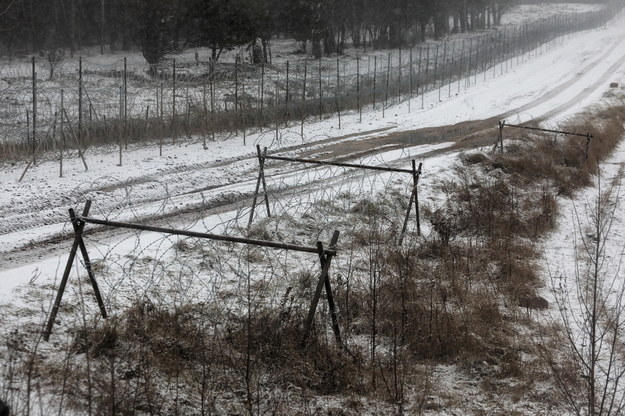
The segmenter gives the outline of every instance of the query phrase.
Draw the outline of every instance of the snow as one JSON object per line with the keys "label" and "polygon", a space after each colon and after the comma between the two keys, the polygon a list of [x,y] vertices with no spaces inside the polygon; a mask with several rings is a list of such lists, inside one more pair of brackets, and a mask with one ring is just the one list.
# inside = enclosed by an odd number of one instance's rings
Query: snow
{"label": "snow", "polygon": [[[625,17],[621,17],[605,27],[561,38],[461,82],[459,92],[456,84],[442,86],[442,95],[436,90],[385,110],[366,109],[361,124],[357,113],[342,114],[340,130],[336,117],[306,123],[303,138],[299,133],[299,125],[282,128],[277,137],[270,131],[248,133],[247,137],[220,137],[204,149],[201,139],[167,142],[160,157],[157,145],[134,145],[124,152],[120,167],[118,148],[88,149],[86,156],[89,169],[85,171],[77,155],[64,161],[64,175],[60,179],[58,162],[53,155],[31,167],[22,181],[18,182],[25,165],[0,165],[0,259],[0,314],[11,308],[34,308],[27,293],[32,286],[50,287],[58,281],[67,258],[67,251],[34,251],[36,258],[29,255],[30,250],[48,239],[71,235],[67,208],[81,209],[86,198],[93,200],[92,216],[121,221],[142,221],[155,216],[173,227],[223,234],[246,222],[249,209],[237,203],[253,194],[258,172],[255,146],[268,147],[270,153],[295,156],[305,152],[311,157],[322,156],[330,144],[340,144],[346,153],[359,151],[359,141],[384,135],[452,124],[469,120],[504,119],[512,123],[539,120],[546,126],[553,126],[586,108],[604,102],[611,82],[625,83]],[[350,162],[409,169],[411,159],[424,163],[421,198],[424,204],[434,206],[440,204],[440,196],[429,190],[447,178],[458,159],[458,152],[449,150],[453,143],[419,145],[416,138],[413,145],[402,148],[381,148],[373,155],[356,158]],[[351,182],[331,168],[318,168],[313,175],[285,164],[267,165],[269,188],[293,190],[293,194],[277,194],[279,207],[300,206],[308,197],[316,201],[344,191],[358,191],[363,179]],[[579,230],[575,228],[574,207],[582,207],[597,194],[596,187],[579,192],[573,201],[561,200],[562,213],[557,231],[545,239],[545,282],[550,276],[573,276],[575,253],[571,244]],[[89,248],[96,261],[106,256],[120,262],[113,267],[124,268],[123,257],[138,254],[165,262],[179,239],[167,239],[155,233],[120,232],[90,241]],[[166,282],[137,279],[130,281],[106,279],[106,287],[115,289],[115,297],[166,289]],[[621,145],[603,167],[602,175],[605,184],[620,176],[621,161],[625,160],[625,143]],[[179,217],[175,214],[225,200],[233,203],[214,214]],[[409,179],[391,175],[378,175],[371,183],[379,190],[401,181],[401,186],[409,186]],[[613,230],[615,238],[625,236],[625,203],[616,203],[617,217]],[[314,269],[318,259],[290,254],[283,262]],[[203,289],[226,294],[230,282],[207,282]],[[334,176],[338,188],[319,190],[316,183],[321,176],[331,183]],[[568,5],[569,11],[593,9],[592,5]],[[198,287],[188,287],[188,300],[200,293]],[[114,305],[124,302],[107,293],[107,301]],[[510,14],[503,23],[512,25],[518,17]],[[521,6],[520,14],[529,13],[535,6]],[[85,273],[75,267],[71,277]],[[553,294],[546,290],[544,295],[552,302]],[[620,256],[617,248],[611,258]],[[617,263],[613,262],[611,272],[615,272]],[[48,299],[34,301],[46,304]],[[554,5],[554,12],[563,10]]]}
{"label": "snow", "polygon": [[[134,146],[124,152],[121,166],[116,148],[89,149],[85,155],[89,170],[85,171],[78,157],[64,160],[64,178],[58,178],[59,165],[56,160],[41,161],[30,169],[22,182],[17,182],[25,165],[5,165],[0,168],[0,181],[4,184],[0,208],[0,253],[10,253],[36,243],[41,239],[69,232],[66,208],[80,205],[88,197],[94,201],[94,215],[126,220],[160,212],[165,214],[204,202],[237,194],[248,195],[253,191],[257,170],[254,145],[267,146],[271,152],[293,147],[292,153],[322,149],[326,141],[345,143],[346,149],[366,138],[402,131],[452,124],[463,121],[500,117],[514,123],[547,117],[549,122],[559,121],[600,100],[611,82],[623,80],[625,71],[625,19],[621,18],[607,27],[560,39],[476,76],[457,91],[455,85],[442,87],[441,102],[437,90],[423,96],[423,109],[420,97],[401,104],[385,110],[367,110],[360,124],[354,112],[343,114],[339,130],[336,118],[306,123],[302,139],[298,126],[281,129],[277,138],[269,131],[247,135],[245,145],[241,136],[209,142],[206,151],[198,140],[164,144],[162,157],[155,146]],[[24,282],[29,270],[41,269],[42,260],[34,259],[31,264],[5,270],[0,273],[1,301],[10,300],[12,290]],[[404,168],[409,168],[408,159],[430,151],[432,147],[415,146],[376,157],[375,164],[391,164],[399,155]],[[425,159],[423,180],[437,176],[437,165]],[[122,208],[130,199],[139,211],[125,212]],[[457,156],[452,153],[444,157],[454,160]]]}

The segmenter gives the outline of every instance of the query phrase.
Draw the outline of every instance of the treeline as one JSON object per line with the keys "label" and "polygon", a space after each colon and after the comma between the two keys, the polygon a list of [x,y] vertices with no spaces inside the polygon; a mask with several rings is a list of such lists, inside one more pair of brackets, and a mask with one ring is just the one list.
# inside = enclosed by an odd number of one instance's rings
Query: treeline
{"label": "treeline", "polygon": [[52,50],[76,51],[84,47],[100,45],[102,51],[140,48],[149,64],[156,65],[166,53],[189,47],[204,46],[211,48],[213,58],[218,59],[221,51],[240,45],[250,44],[256,62],[267,58],[267,46],[270,39],[277,35],[291,36],[309,47],[308,51],[316,57],[332,54],[341,54],[349,43],[355,47],[374,48],[397,47],[422,41],[427,37],[440,37],[451,31],[464,32],[499,24],[500,18],[514,0],[229,0],[0,0],[0,42],[6,54],[36,53]]}

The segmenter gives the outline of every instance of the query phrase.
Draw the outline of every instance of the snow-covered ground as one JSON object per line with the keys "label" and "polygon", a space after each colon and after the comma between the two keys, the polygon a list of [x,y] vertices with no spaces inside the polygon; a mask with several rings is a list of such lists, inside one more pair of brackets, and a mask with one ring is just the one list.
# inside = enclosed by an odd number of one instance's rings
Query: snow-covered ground
{"label": "snow-covered ground", "polygon": [[[22,181],[17,182],[26,165],[0,165],[0,181],[3,190],[0,200],[0,316],[20,310],[29,310],[28,316],[36,316],[49,307],[49,299],[31,298],[30,289],[37,287],[53,296],[53,285],[60,277],[72,241],[67,211],[71,207],[81,211],[85,200],[93,200],[92,216],[117,220],[142,221],[154,215],[173,227],[218,233],[236,233],[236,225],[246,225],[250,198],[254,189],[258,170],[255,145],[266,146],[270,152],[293,156],[321,157],[339,144],[341,157],[362,151],[359,144],[368,139],[473,120],[504,118],[511,123],[538,120],[551,127],[586,108],[609,100],[610,83],[616,82],[621,92],[625,83],[625,17],[620,17],[606,27],[564,38],[462,82],[458,85],[443,86],[443,95],[436,91],[384,111],[367,109],[360,123],[358,113],[342,114],[340,130],[337,117],[306,123],[302,138],[299,126],[282,128],[276,136],[272,130],[243,136],[220,138],[204,147],[200,139],[165,144],[160,157],[158,146],[134,146],[123,152],[122,166],[116,148],[89,149],[86,155],[87,172],[77,156],[64,160],[64,176],[59,178],[59,165],[53,154],[29,169]],[[268,164],[266,173],[272,196],[272,207],[287,212],[289,206],[305,207],[307,201],[319,201],[344,192],[363,190],[366,185],[375,191],[392,187],[408,188],[411,181],[398,175],[379,175],[364,178],[350,172],[318,167],[313,173],[290,165]],[[374,154],[352,160],[359,163],[409,168],[411,158],[424,163],[420,195],[422,203],[435,206],[440,198],[430,190],[450,173],[450,168],[458,161],[458,151],[446,151],[453,143],[419,145],[415,142],[400,149],[380,147]],[[574,213],[597,195],[596,187],[580,191],[574,200],[559,200],[563,210],[558,229],[545,240],[545,282],[549,288],[549,276],[574,276],[576,252],[570,244],[580,232]],[[121,231],[89,241],[92,260],[115,259],[115,266],[125,270],[124,256],[138,254],[155,259],[168,255],[168,251],[178,240],[166,240],[154,233],[135,234]],[[616,214],[612,232],[614,248],[608,255],[612,257],[611,272],[618,270],[625,232],[625,203],[615,203]],[[101,281],[105,295],[112,290],[122,299],[126,293],[151,290],[166,283],[121,279]],[[607,184],[620,175],[625,156],[623,143],[603,167],[603,182]],[[282,263],[316,267],[316,259],[290,255]],[[336,187],[330,190],[318,188],[320,178]],[[65,238],[60,246],[41,243],[58,237]],[[288,242],[302,238],[294,232],[281,237]],[[187,301],[197,294],[197,288],[189,286]],[[72,278],[85,273],[75,266]],[[108,299],[114,307],[124,300]],[[177,216],[178,212],[192,212],[191,216]],[[315,236],[326,242],[328,236]],[[546,288],[545,297],[552,296]]]}
{"label": "snow-covered ground", "polygon": [[[365,138],[494,117],[504,118],[513,123],[536,119],[551,124],[570,117],[586,106],[600,102],[612,81],[623,85],[625,69],[625,19],[621,18],[609,26],[563,39],[546,48],[530,52],[532,60],[524,56],[493,68],[462,85],[458,94],[455,85],[444,87],[440,102],[437,90],[426,95],[415,99],[384,111],[366,111],[361,123],[356,113],[342,114],[340,130],[336,118],[305,124],[303,138],[299,133],[300,126],[281,129],[278,136],[270,131],[248,135],[245,142],[241,136],[209,142],[206,151],[198,140],[165,145],[161,157],[157,147],[135,147],[124,152],[121,167],[118,153],[114,148],[89,149],[85,157],[90,170],[86,171],[76,156],[64,160],[64,177],[59,179],[59,163],[53,156],[30,168],[23,181],[18,182],[25,165],[4,165],[0,167],[0,180],[3,190],[0,206],[0,252],[3,256],[3,269],[0,273],[0,301],[9,301],[14,287],[27,283],[33,270],[42,270],[41,263],[58,261],[59,252],[41,259],[31,259],[18,256],[19,266],[10,260],[17,252],[44,239],[68,232],[67,208],[79,206],[88,198],[94,200],[93,214],[118,219],[129,219],[151,215],[172,213],[212,201],[250,195],[255,185],[257,166],[254,145],[268,146],[270,153],[289,148],[288,154],[321,153],[328,143],[342,143],[346,153]],[[413,146],[404,149],[397,161],[393,161],[397,153],[381,155],[371,163],[409,167],[409,161],[432,149]],[[424,162],[423,188],[436,181],[442,172],[427,158]],[[47,268],[40,281],[52,279],[55,271]],[[451,153],[447,157],[453,161],[457,154]],[[134,210],[123,210],[131,203]],[[269,168],[268,175],[275,175],[274,170]]]}

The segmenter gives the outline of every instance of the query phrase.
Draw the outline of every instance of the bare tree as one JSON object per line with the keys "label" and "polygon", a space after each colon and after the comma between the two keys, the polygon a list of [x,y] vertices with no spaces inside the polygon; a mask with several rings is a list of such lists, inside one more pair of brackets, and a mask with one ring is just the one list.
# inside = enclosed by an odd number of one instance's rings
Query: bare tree
{"label": "bare tree", "polygon": [[575,241],[575,266],[574,281],[567,281],[565,277],[552,275],[552,285],[556,293],[556,301],[564,327],[568,356],[574,364],[576,373],[583,389],[578,392],[569,384],[556,367],[552,365],[567,402],[577,415],[608,415],[621,414],[625,409],[625,387],[622,380],[625,375],[625,344],[623,334],[625,327],[625,283],[620,275],[622,263],[625,258],[625,247],[613,239],[613,226],[616,216],[616,210],[620,201],[619,186],[613,184],[602,194],[599,177],[598,195],[594,201],[587,201],[582,207],[574,206]]}

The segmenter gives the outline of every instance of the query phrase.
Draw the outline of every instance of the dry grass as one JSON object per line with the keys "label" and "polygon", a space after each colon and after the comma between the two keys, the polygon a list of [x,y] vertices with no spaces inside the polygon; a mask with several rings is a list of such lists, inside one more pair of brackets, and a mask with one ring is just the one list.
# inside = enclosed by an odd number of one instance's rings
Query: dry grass
{"label": "dry grass", "polygon": [[[327,214],[323,218],[342,230],[340,251],[349,255],[338,268],[344,275],[332,274],[346,349],[337,348],[328,326],[328,309],[320,307],[308,345],[301,349],[302,325],[317,276],[310,273],[292,273],[282,299],[251,309],[228,308],[210,301],[167,307],[139,300],[103,325],[90,323],[72,328],[73,340],[64,361],[37,356],[38,375],[52,391],[64,397],[71,408],[98,414],[295,414],[314,414],[309,407],[312,397],[338,395],[375,401],[386,413],[417,412],[441,407],[429,398],[437,388],[429,382],[432,364],[456,364],[463,373],[479,381],[480,391],[495,398],[501,393],[518,400],[536,390],[535,401],[562,405],[545,385],[556,386],[551,374],[557,374],[575,391],[579,391],[578,379],[570,363],[558,353],[562,341],[558,329],[538,326],[523,306],[536,297],[542,283],[535,264],[539,259],[538,241],[554,226],[557,210],[555,194],[569,195],[590,183],[598,161],[610,154],[624,133],[625,107],[597,111],[575,125],[562,126],[565,130],[593,133],[587,161],[584,156],[584,141],[533,135],[506,146],[506,153],[494,157],[466,156],[455,181],[441,184],[439,191],[446,194],[446,203],[436,211],[424,213],[434,233],[428,238],[409,235],[405,247],[396,247],[397,229],[392,220],[404,216],[405,196],[389,193],[376,198],[356,197],[345,201],[319,202]],[[254,225],[248,235],[258,238],[270,238],[273,218]],[[301,218],[291,215],[282,218],[291,227],[311,226],[311,211]],[[359,400],[345,400],[346,414],[359,414],[363,409]],[[250,263],[264,261],[251,251],[243,259]],[[183,243],[174,247],[183,254],[192,250]]]}

